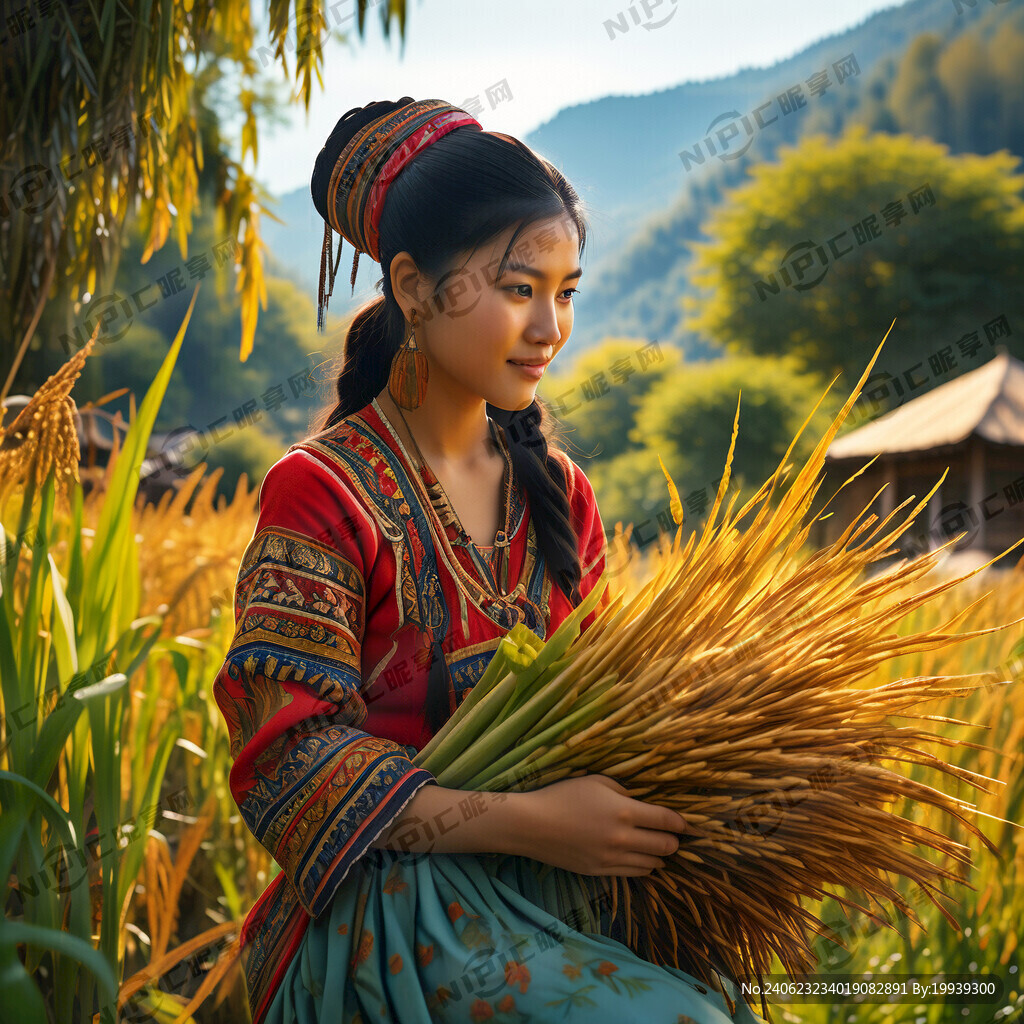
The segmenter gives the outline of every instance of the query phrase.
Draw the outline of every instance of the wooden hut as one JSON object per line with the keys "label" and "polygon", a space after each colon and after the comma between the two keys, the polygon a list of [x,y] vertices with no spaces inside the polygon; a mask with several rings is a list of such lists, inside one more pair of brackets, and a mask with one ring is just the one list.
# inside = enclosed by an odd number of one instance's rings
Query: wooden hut
{"label": "wooden hut", "polygon": [[[911,495],[923,498],[948,468],[945,478],[904,538],[900,554],[913,555],[940,547],[964,530],[966,536],[946,550],[972,554],[957,561],[982,563],[1024,537],[1024,363],[1002,350],[988,362],[836,438],[827,452],[825,466],[826,479],[819,493],[822,503],[852,474],[878,456],[866,471],[837,495],[828,508],[836,514],[817,523],[811,540],[818,544],[833,541],[854,514],[866,507],[876,493],[886,485],[870,507],[882,517]],[[1015,565],[1024,555],[1024,543],[996,563],[1001,568]]]}

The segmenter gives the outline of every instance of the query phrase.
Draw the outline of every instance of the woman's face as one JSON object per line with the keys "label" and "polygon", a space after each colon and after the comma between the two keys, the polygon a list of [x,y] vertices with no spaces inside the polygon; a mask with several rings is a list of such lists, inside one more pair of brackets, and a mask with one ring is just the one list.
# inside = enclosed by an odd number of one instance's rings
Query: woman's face
{"label": "woman's face", "polygon": [[447,401],[484,400],[497,408],[513,411],[528,407],[533,401],[542,373],[525,371],[511,361],[549,362],[558,354],[571,333],[574,316],[572,296],[580,276],[578,235],[574,224],[566,215],[530,224],[519,234],[500,279],[495,275],[515,228],[511,227],[489,243],[483,245],[445,281],[436,297],[416,304],[422,315],[418,321],[417,342],[426,352],[430,369],[430,389],[437,388]]}

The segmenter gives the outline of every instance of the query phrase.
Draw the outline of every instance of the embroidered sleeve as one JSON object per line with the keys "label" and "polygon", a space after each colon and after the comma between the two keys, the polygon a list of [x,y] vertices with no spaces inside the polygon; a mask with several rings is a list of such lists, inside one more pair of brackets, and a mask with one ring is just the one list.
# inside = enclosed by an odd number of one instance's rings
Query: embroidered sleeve
{"label": "embroidered sleeve", "polygon": [[287,454],[268,471],[260,492],[260,511],[255,533],[243,556],[235,587],[235,634],[214,683],[214,694],[228,726],[232,761],[230,788],[247,826],[282,867],[311,916],[321,914],[352,865],[397,816],[421,786],[436,781],[430,773],[413,765],[404,746],[358,729],[368,712],[361,692],[361,652],[367,600],[366,575],[378,545],[372,522],[351,489],[328,468],[300,448]]}
{"label": "embroidered sleeve", "polygon": [[[607,539],[604,526],[593,487],[583,470],[568,458],[570,478],[570,502],[577,527],[580,548],[581,572],[580,594],[582,599],[588,595],[604,571],[607,552]],[[593,622],[602,607],[609,603],[610,596],[607,587],[596,608],[581,621],[581,632],[585,631]]]}

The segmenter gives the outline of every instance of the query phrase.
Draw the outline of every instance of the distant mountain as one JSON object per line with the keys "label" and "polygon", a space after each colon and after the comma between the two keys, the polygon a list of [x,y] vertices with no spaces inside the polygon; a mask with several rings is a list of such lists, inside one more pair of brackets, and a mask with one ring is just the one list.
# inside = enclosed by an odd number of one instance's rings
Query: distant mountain
{"label": "distant mountain", "polygon": [[[861,104],[866,84],[886,60],[891,66],[920,32],[932,31],[946,38],[1003,9],[986,0],[913,0],[867,17],[861,24],[822,40],[767,68],[749,68],[716,80],[682,85],[640,96],[611,96],[566,108],[523,139],[561,168],[580,193],[590,211],[590,231],[573,342],[584,348],[613,333],[639,334],[682,343],[690,357],[703,354],[695,339],[684,339],[678,332],[679,298],[686,290],[687,241],[699,236],[699,226],[725,189],[739,182],[748,163],[770,159],[780,145],[791,143],[807,130],[838,129],[847,113]],[[283,195],[274,213],[287,223],[283,226],[265,218],[260,224],[273,268],[316,295],[323,224],[305,187]],[[349,278],[353,251],[346,241],[330,312],[341,312],[351,306]],[[741,139],[750,143],[742,155],[729,160],[711,154],[707,139],[736,129],[733,151]],[[378,264],[361,256],[356,294],[371,289],[381,273]],[[831,84],[821,96],[812,94],[810,79],[825,71]],[[805,101],[802,107],[783,98],[798,86]],[[842,83],[836,65],[853,55]],[[758,127],[756,107],[765,125]],[[680,152],[690,153],[687,167]]]}
{"label": "distant mountain", "polygon": [[[582,285],[590,290],[581,299],[572,343],[584,349],[608,336],[636,336],[664,340],[681,347],[687,359],[711,357],[718,350],[682,327],[683,299],[699,295],[690,281],[694,242],[705,240],[702,227],[730,190],[743,182],[752,163],[774,160],[780,146],[793,144],[803,135],[821,133],[836,137],[854,120],[873,130],[927,136],[947,145],[953,153],[991,153],[1001,149],[1024,155],[1024,8],[989,4],[983,0],[950,19],[944,6],[916,1],[898,9],[880,13],[846,35],[862,35],[873,28],[876,36],[901,44],[878,57],[871,66],[861,61],[861,73],[811,103],[801,117],[787,116],[755,135],[742,159],[709,161],[689,175],[674,199],[649,216],[612,256],[605,259]],[[931,47],[915,45],[930,36],[937,37],[941,70],[919,63]],[[857,58],[870,48],[847,38]],[[927,24],[938,7],[941,15],[930,28]],[[765,113],[778,112],[777,102]]]}

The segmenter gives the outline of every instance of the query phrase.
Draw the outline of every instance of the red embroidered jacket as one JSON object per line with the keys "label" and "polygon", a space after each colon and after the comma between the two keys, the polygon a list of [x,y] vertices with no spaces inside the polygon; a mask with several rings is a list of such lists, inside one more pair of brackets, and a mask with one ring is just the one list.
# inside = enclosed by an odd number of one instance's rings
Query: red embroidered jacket
{"label": "red embroidered jacket", "polygon": [[[430,737],[423,713],[429,657],[425,626],[433,622],[453,678],[453,707],[482,675],[499,641],[514,622],[505,608],[475,605],[456,584],[456,564],[480,580],[494,579],[492,550],[475,548],[454,522],[445,528],[414,479],[416,470],[375,402],[310,441],[293,446],[268,472],[261,486],[258,523],[238,570],[234,604],[236,631],[213,688],[228,727],[232,757],[231,790],[246,824],[282,868],[247,917],[243,938],[248,947],[246,973],[254,1020],[259,1023],[309,921],[323,912],[351,867],[433,776],[410,761]],[[569,614],[572,606],[546,573],[524,491],[513,487],[508,575],[527,626],[544,639]],[[571,510],[583,567],[581,594],[586,596],[604,569],[606,537],[592,487],[582,470],[564,453],[558,453],[566,469]],[[594,621],[595,610],[582,623],[584,630]]]}

